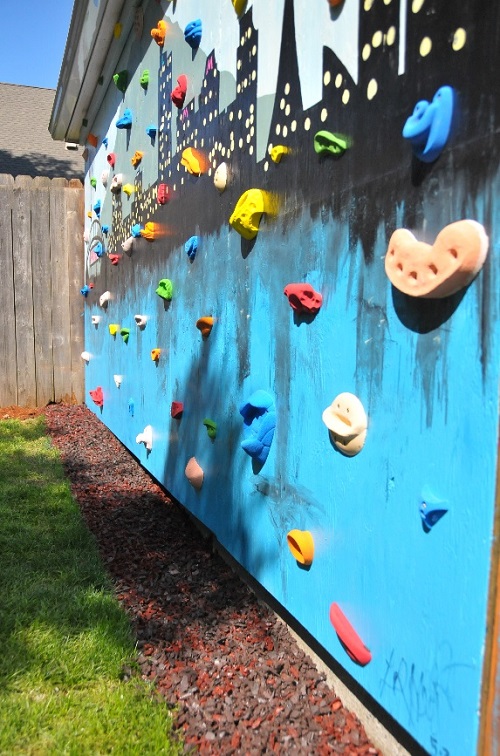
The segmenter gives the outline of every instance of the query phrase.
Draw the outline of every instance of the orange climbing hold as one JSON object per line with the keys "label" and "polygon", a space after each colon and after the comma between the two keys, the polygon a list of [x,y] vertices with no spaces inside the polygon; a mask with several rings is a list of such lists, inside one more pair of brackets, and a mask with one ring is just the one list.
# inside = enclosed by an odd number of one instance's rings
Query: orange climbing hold
{"label": "orange climbing hold", "polygon": [[140,163],[144,155],[144,152],[137,150],[134,154],[131,160],[132,165],[135,167]]}
{"label": "orange climbing hold", "polygon": [[158,362],[159,359],[161,354],[161,349],[159,348],[153,348],[151,351],[151,358],[154,362]]}
{"label": "orange climbing hold", "polygon": [[156,237],[158,232],[158,224],[151,222],[147,222],[144,229],[141,229],[140,234],[141,236],[149,241],[153,241]]}
{"label": "orange climbing hold", "polygon": [[301,564],[307,566],[313,563],[314,552],[314,542],[312,534],[308,531],[302,531],[297,529],[293,529],[287,535],[287,542],[290,550],[295,559]]}
{"label": "orange climbing hold", "polygon": [[166,34],[167,26],[166,22],[164,20],[160,20],[155,28],[151,29],[151,35],[153,39],[154,39],[158,46],[162,47],[164,44]]}
{"label": "orange climbing hold", "polygon": [[196,323],[196,327],[200,330],[203,337],[206,338],[208,337],[212,329],[214,321],[214,318],[210,316],[206,316],[198,319]]}

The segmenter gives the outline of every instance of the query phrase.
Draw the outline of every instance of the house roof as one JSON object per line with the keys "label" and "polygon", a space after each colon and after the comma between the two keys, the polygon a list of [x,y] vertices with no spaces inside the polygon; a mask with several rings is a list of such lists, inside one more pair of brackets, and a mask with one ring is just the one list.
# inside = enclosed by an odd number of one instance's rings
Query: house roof
{"label": "house roof", "polygon": [[48,128],[56,90],[4,83],[0,83],[0,172],[15,175],[42,176],[68,178],[84,178],[84,162],[82,158],[82,147],[75,150],[66,149],[65,143],[53,141]]}

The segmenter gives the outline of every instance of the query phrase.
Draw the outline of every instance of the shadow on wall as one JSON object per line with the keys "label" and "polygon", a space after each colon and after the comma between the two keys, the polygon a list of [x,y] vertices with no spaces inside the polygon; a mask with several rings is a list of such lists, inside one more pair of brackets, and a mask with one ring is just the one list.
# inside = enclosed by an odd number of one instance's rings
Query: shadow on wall
{"label": "shadow on wall", "polygon": [[[75,169],[74,164],[81,156],[76,151],[73,153],[68,152],[68,161],[61,160],[44,154],[35,152],[22,155],[15,155],[12,151],[0,149],[0,173],[10,174],[14,176],[20,175],[24,175],[33,177],[40,176],[51,178],[79,179],[83,181],[84,177],[84,163],[81,159],[81,169]],[[69,161],[72,156],[73,160],[73,166]]]}

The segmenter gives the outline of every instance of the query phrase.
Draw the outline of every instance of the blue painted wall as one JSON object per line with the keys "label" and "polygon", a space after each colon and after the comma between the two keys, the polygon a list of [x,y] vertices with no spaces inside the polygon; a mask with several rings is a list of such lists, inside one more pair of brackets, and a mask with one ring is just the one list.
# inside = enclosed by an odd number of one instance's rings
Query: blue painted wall
{"label": "blue painted wall", "polygon": [[[101,385],[105,396],[102,412],[88,399],[88,405],[166,488],[213,531],[220,542],[425,749],[435,754],[474,754],[476,748],[494,506],[497,451],[500,338],[498,120],[493,77],[498,46],[491,32],[498,11],[485,2],[457,3],[448,12],[435,0],[412,4],[347,1],[339,14],[318,3],[323,48],[318,88],[317,49],[307,69],[307,49],[315,43],[298,32],[306,3],[276,3],[277,35],[284,44],[271,46],[262,3],[255,0],[239,22],[229,1],[209,11],[190,0],[164,10],[169,29],[163,53],[148,36],[164,6],[146,3],[143,36],[126,40],[118,69],[128,68],[131,80],[124,97],[111,84],[93,130],[119,156],[115,169],[137,188],[131,198],[113,195],[100,184],[101,172],[107,168],[105,146],[90,150],[86,186],[87,209],[102,198],[101,222],[112,227],[105,249],[117,253],[133,222],[157,221],[163,238],[150,243],[140,238],[116,268],[104,257],[91,264],[91,247],[101,235],[97,219],[88,220],[88,280],[95,284],[85,306],[86,349],[93,355],[86,369],[87,391]],[[469,288],[445,300],[412,300],[393,289],[384,272],[384,258],[392,231],[405,226],[431,242],[446,223],[468,217],[483,223],[490,238],[490,253],[483,270]],[[453,85],[459,95],[459,118],[450,144],[435,165],[422,169],[399,134],[417,99],[430,98],[441,84]],[[337,394],[347,390],[359,396],[370,419],[365,449],[350,459],[335,451],[320,415]],[[270,392],[276,400],[277,427],[269,458],[258,474],[240,445],[243,424],[238,408],[256,388]],[[268,190],[276,201],[276,216],[264,216],[255,244],[246,243],[226,223],[241,192],[254,186]],[[329,606],[337,601],[372,653],[372,661],[363,669],[349,659],[329,621]],[[313,322],[296,324],[283,289],[289,282],[307,281],[323,294],[323,307]],[[338,162],[317,158],[311,144],[318,128],[348,133],[354,145]],[[300,569],[287,548],[286,534],[293,527],[313,532],[316,556],[310,570]],[[425,486],[448,503],[449,511],[429,534],[422,530],[419,512]],[[181,150],[194,145],[208,156],[211,171],[197,179],[178,166]],[[186,22],[201,15],[205,30],[200,49],[194,56],[181,35]],[[171,105],[169,95],[180,73],[188,75],[189,87],[184,114]],[[194,455],[206,474],[201,492],[194,491],[184,476],[185,464]],[[220,196],[213,185],[213,170],[224,159],[230,166],[230,187]],[[154,291],[163,276],[174,281],[174,297],[168,309]],[[278,167],[269,160],[266,148],[280,142],[293,150]],[[113,125],[126,106],[135,114],[130,136]],[[212,333],[204,342],[194,323],[205,314],[216,318]],[[157,181],[169,184],[173,199],[163,208],[155,203]],[[108,335],[109,322],[132,329],[128,345]],[[134,440],[148,423],[154,428],[151,454]],[[185,256],[184,242],[197,233],[201,244],[193,264]],[[211,442],[201,421],[208,416],[218,423],[217,439]],[[181,421],[170,418],[171,401],[185,402]],[[98,306],[98,297],[107,289],[114,297],[106,311]],[[136,148],[146,153],[137,172],[129,162]],[[234,44],[234,61],[222,49],[223,31]],[[161,127],[153,145],[144,132],[152,121]],[[422,56],[421,39],[432,33],[432,52]],[[138,83],[144,67],[152,75],[147,92]],[[149,316],[143,332],[134,325],[136,312]],[[155,346],[163,350],[158,366],[149,357]],[[454,42],[458,27],[465,29],[465,45]],[[97,328],[90,323],[91,314],[103,316]],[[124,375],[120,389],[114,385],[113,374]],[[134,417],[127,411],[130,397],[135,401]],[[340,49],[334,35],[344,29]]]}

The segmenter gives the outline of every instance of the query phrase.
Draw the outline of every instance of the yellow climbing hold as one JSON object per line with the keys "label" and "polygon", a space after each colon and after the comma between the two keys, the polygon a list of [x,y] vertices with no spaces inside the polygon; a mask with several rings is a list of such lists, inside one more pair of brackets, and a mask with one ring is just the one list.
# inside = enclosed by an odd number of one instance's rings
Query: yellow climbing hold
{"label": "yellow climbing hold", "polygon": [[118,324],[109,324],[109,327],[108,325],[110,335],[115,336],[118,332],[120,329],[120,325]]}
{"label": "yellow climbing hold", "polygon": [[181,163],[187,170],[191,174],[198,176],[202,174],[202,163],[201,156],[193,148],[189,147],[189,148],[184,149],[181,159]]}
{"label": "yellow climbing hold", "polygon": [[246,7],[247,1],[248,0],[232,0],[232,3],[237,15],[240,16],[244,11]]}
{"label": "yellow climbing hold", "polygon": [[283,145],[277,145],[272,148],[270,152],[270,156],[273,162],[277,164],[280,163],[282,156],[289,153],[289,148]]}
{"label": "yellow climbing hold", "polygon": [[123,188],[123,192],[129,197],[134,191],[134,186],[128,183],[121,188]]}
{"label": "yellow climbing hold", "polygon": [[257,235],[262,214],[265,210],[265,196],[263,191],[259,189],[248,189],[239,199],[229,220],[230,225],[244,238],[248,240],[252,239]]}
{"label": "yellow climbing hold", "polygon": [[134,167],[136,167],[142,159],[144,155],[144,152],[137,150],[131,159],[131,162]]}
{"label": "yellow climbing hold", "polygon": [[122,23],[119,22],[115,24],[113,32],[114,33],[114,37],[117,39],[121,36],[123,27]]}
{"label": "yellow climbing hold", "polygon": [[301,564],[305,565],[309,565],[312,563],[314,556],[314,542],[312,534],[308,531],[303,531],[297,529],[289,531],[287,535],[287,542],[290,550],[295,559]]}
{"label": "yellow climbing hold", "polygon": [[90,209],[87,213],[87,217],[90,218],[92,218],[92,212]]}
{"label": "yellow climbing hold", "polygon": [[157,225],[153,222],[147,222],[144,229],[141,229],[140,234],[142,237],[152,242],[156,237],[157,229]]}

